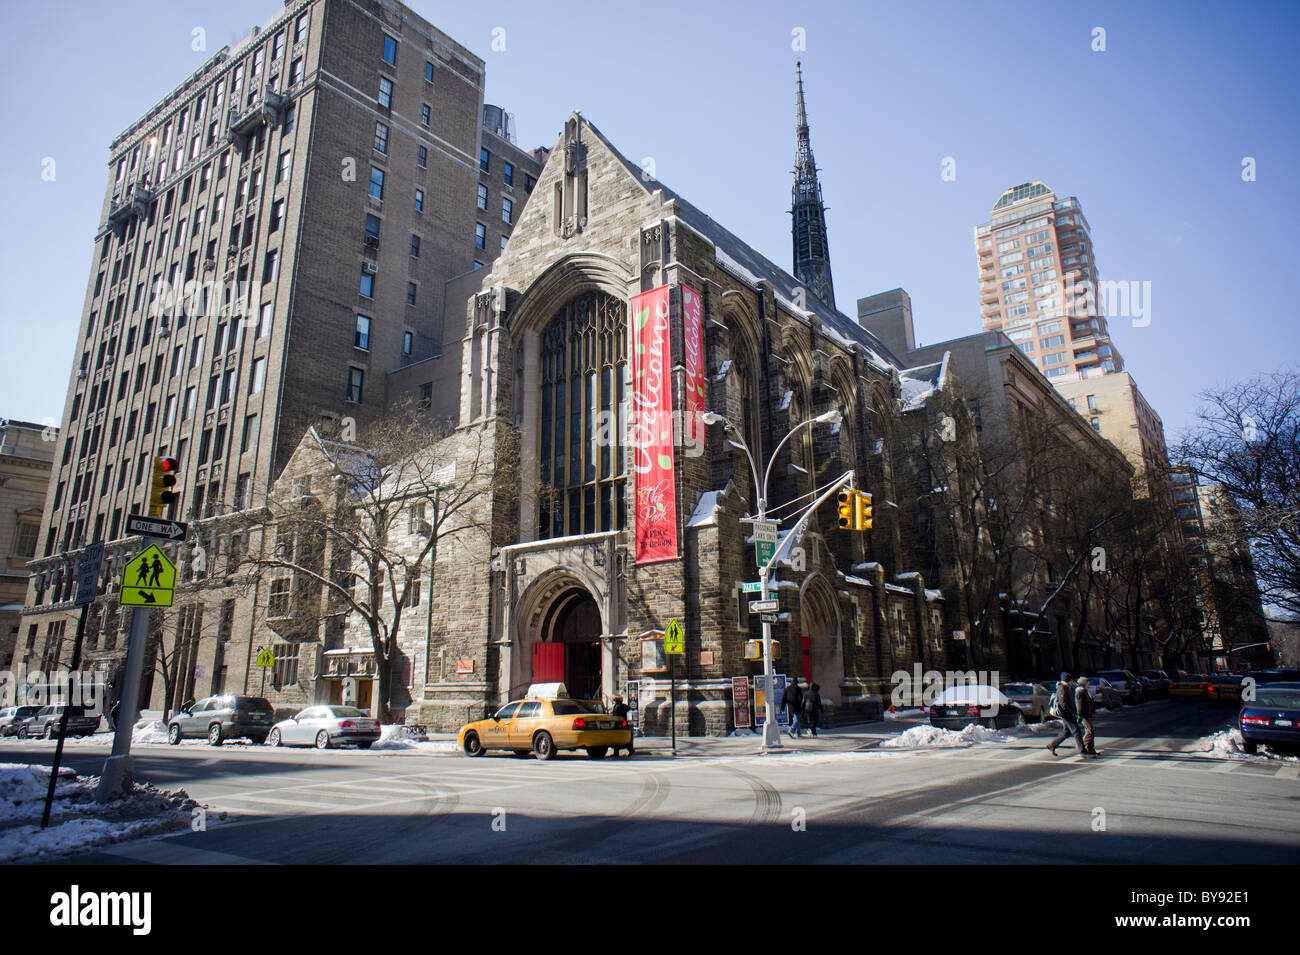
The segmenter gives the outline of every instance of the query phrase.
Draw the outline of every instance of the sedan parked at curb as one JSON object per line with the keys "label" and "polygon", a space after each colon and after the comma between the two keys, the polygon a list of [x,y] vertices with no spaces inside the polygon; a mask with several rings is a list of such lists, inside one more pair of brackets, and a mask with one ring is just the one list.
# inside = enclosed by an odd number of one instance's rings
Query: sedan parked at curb
{"label": "sedan parked at curb", "polygon": [[1109,681],[1101,677],[1091,677],[1089,681],[1089,690],[1095,705],[1100,708],[1111,709],[1120,709],[1123,705],[1122,697]]}
{"label": "sedan parked at curb", "polygon": [[1130,705],[1141,703],[1145,701],[1145,694],[1143,686],[1133,672],[1126,669],[1099,670],[1096,676],[1106,679],[1122,697],[1125,704]]}
{"label": "sedan parked at curb", "polygon": [[37,714],[43,708],[38,705],[21,705],[6,707],[0,710],[0,736],[14,736],[18,735],[23,725]]}
{"label": "sedan parked at curb", "polygon": [[168,721],[168,742],[176,746],[184,738],[205,738],[212,746],[220,746],[227,739],[248,738],[257,745],[265,742],[273,721],[274,711],[268,700],[257,697],[223,695],[206,698],[186,705]]}
{"label": "sedan parked at curb", "polygon": [[356,707],[330,704],[308,707],[294,716],[275,724],[271,729],[267,741],[270,746],[291,745],[313,745],[320,750],[337,746],[352,745],[368,750],[381,736],[379,721]]}
{"label": "sedan parked at curb", "polygon": [[948,687],[930,708],[930,724],[937,727],[959,730],[972,723],[995,729],[1023,725],[1027,722],[1024,711],[1006,695],[993,686],[973,684]]}
{"label": "sedan parked at curb", "polygon": [[1019,707],[1024,713],[1027,722],[1041,722],[1047,718],[1051,695],[1040,684],[1016,682],[1002,684],[1000,689],[1010,700],[1012,705]]}
{"label": "sedan parked at curb", "polygon": [[1253,702],[1246,703],[1239,712],[1238,723],[1243,740],[1243,748],[1248,753],[1256,753],[1259,745],[1264,744],[1273,747],[1300,748],[1300,683],[1275,683],[1259,689]]}

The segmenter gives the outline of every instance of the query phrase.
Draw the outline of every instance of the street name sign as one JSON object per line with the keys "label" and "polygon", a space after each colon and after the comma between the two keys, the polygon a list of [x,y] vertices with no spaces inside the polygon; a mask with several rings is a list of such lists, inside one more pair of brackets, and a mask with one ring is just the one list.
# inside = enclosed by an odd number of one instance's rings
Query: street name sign
{"label": "street name sign", "polygon": [[777,611],[779,606],[779,601],[775,599],[763,600],[752,601],[749,606],[749,610],[754,613],[773,612]]}
{"label": "street name sign", "polygon": [[98,588],[98,582],[102,567],[104,545],[101,540],[90,544],[85,547],[82,554],[78,570],[78,587],[75,606],[84,606],[94,602]]}
{"label": "street name sign", "polygon": [[129,515],[125,525],[127,535],[138,535],[169,540],[178,540],[184,538],[188,530],[188,525],[182,522],[159,518]]}
{"label": "street name sign", "polygon": [[742,582],[741,589],[743,593],[761,593],[762,587],[761,582]]}
{"label": "street name sign", "polygon": [[176,567],[157,545],[152,544],[124,565],[119,591],[119,605],[137,607],[172,607],[176,581]]}

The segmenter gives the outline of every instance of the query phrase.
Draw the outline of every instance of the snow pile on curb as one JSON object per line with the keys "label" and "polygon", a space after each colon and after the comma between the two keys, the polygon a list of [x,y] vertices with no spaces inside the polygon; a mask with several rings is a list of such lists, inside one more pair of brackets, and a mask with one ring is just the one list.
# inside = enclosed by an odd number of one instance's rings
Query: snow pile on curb
{"label": "snow pile on curb", "polygon": [[920,719],[926,718],[926,712],[918,708],[909,708],[907,709],[900,709],[894,712],[886,711],[883,715],[884,721]]}
{"label": "snow pile on curb", "polygon": [[1218,758],[1237,759],[1243,759],[1247,756],[1242,747],[1244,741],[1238,728],[1224,730],[1207,737],[1198,740],[1194,751],[1207,753]]}
{"label": "snow pile on curb", "polygon": [[404,725],[383,725],[381,729],[381,738],[371,745],[371,750],[392,751],[409,751],[440,754],[460,752],[455,739],[428,740],[427,735]]}
{"label": "snow pile on curb", "polygon": [[51,812],[51,826],[43,831],[39,825],[49,781],[49,768],[23,764],[1,763],[0,768],[0,863],[52,853],[60,853],[188,827],[197,804],[183,791],[164,791],[151,786],[136,785],[128,796],[102,804],[95,802],[98,777],[80,777],[70,768],[62,766]]}
{"label": "snow pile on curb", "polygon": [[153,721],[141,720],[136,723],[132,730],[132,743],[166,743],[168,739],[167,725],[161,721]]}
{"label": "snow pile on curb", "polygon": [[994,742],[1005,742],[1034,733],[1032,728],[1025,727],[994,730],[972,723],[956,731],[930,725],[913,726],[898,736],[881,742],[881,746],[888,748],[949,748],[969,746],[977,743]]}

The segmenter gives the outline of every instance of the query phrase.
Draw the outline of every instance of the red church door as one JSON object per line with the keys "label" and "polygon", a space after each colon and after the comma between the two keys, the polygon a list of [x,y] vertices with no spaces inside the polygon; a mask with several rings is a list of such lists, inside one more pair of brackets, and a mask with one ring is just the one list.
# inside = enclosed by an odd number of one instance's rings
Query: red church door
{"label": "red church door", "polygon": [[565,643],[556,643],[538,642],[533,644],[532,683],[556,683],[565,681]]}

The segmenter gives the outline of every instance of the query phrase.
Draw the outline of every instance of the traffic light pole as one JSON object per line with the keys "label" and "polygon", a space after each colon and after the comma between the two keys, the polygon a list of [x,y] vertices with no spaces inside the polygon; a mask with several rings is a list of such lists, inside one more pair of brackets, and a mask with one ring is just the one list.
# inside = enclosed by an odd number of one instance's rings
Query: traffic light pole
{"label": "traffic light pole", "polygon": [[130,752],[132,730],[137,719],[148,628],[149,609],[137,606],[133,613],[129,639],[123,688],[119,701],[119,709],[112,752],[105,762],[96,796],[97,802],[105,802],[125,794],[133,784],[132,758]]}

